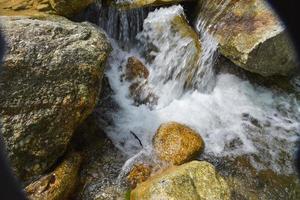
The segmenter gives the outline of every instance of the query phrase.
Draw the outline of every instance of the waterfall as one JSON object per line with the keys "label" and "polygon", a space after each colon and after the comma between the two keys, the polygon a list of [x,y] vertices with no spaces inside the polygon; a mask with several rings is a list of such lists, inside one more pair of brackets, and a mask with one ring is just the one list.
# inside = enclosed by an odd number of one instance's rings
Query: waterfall
{"label": "waterfall", "polygon": [[101,0],[97,0],[97,6],[99,10],[99,14],[98,25],[99,26],[104,29],[109,36],[117,41],[119,46],[127,50],[133,47],[133,44],[137,42],[136,39],[136,35],[142,30],[143,26],[143,21],[147,16],[150,9],[148,8],[144,8],[125,10],[121,10],[116,8],[112,6],[105,5]]}
{"label": "waterfall", "polygon": [[[108,18],[112,21],[105,21],[103,26],[112,37],[116,38],[118,43],[127,37],[127,41],[134,40],[134,36],[142,27],[141,23],[144,23],[143,31],[139,34],[138,40],[140,43],[142,38],[148,39],[155,34],[161,34],[160,40],[154,42],[161,50],[152,52],[151,57],[156,57],[156,61],[149,62],[141,53],[141,47],[131,43],[133,48],[128,51],[124,51],[113,41],[113,51],[109,61],[110,69],[106,72],[112,88],[115,92],[114,98],[121,108],[118,112],[113,112],[114,125],[107,127],[106,132],[117,147],[130,157],[145,154],[145,149],[151,149],[152,138],[160,124],[169,121],[174,121],[188,125],[200,133],[206,144],[205,155],[212,155],[219,158],[246,155],[254,155],[260,158],[259,162],[253,161],[253,165],[260,169],[270,168],[280,173],[292,173],[291,160],[286,159],[282,165],[278,159],[282,153],[292,155],[296,138],[295,134],[300,133],[300,117],[299,102],[295,97],[282,93],[274,93],[267,89],[257,87],[248,82],[230,74],[224,74],[214,75],[214,61],[217,55],[218,44],[214,39],[214,26],[223,15],[223,9],[230,5],[227,1],[220,0],[215,8],[216,12],[202,15],[198,18],[195,24],[202,46],[202,56],[195,71],[192,78],[192,87],[188,89],[183,86],[188,73],[182,64],[194,49],[188,47],[190,40],[176,40],[172,44],[169,39],[177,37],[174,31],[154,32],[151,23],[161,20],[166,21],[169,14],[174,13],[174,9],[183,10],[178,7],[161,8],[149,14],[149,18],[143,21],[144,16],[134,17],[135,21],[131,26],[136,27],[134,33],[129,31],[128,24],[128,11],[121,20],[119,14],[112,12]],[[148,85],[159,97],[158,105],[152,109],[145,105],[136,106],[129,94],[129,83],[120,81],[122,75],[127,62],[127,58],[134,55],[145,63],[150,72]],[[125,20],[122,24],[127,24],[122,30],[126,32],[115,35],[116,25],[107,25],[115,21]],[[143,151],[140,144],[130,132],[134,132],[143,144]],[[281,128],[277,129],[279,123]]]}
{"label": "waterfall", "polygon": [[[109,101],[113,101],[118,105],[116,109],[104,108],[108,121],[103,128],[116,147],[129,157],[114,184],[123,186],[124,180],[134,164],[142,162],[161,166],[160,160],[156,158],[152,144],[153,138],[159,126],[163,123],[173,121],[187,125],[200,134],[205,143],[205,151],[198,159],[225,163],[229,160],[244,157],[249,157],[249,161],[256,170],[272,170],[280,174],[294,174],[292,158],[300,132],[300,100],[295,95],[258,86],[232,74],[221,73],[216,74],[214,69],[215,61],[218,56],[218,41],[215,40],[217,23],[225,16],[223,11],[231,5],[232,0],[207,0],[202,2],[199,15],[190,29],[197,37],[181,37],[175,29],[169,23],[174,15],[179,15],[184,19],[184,9],[180,5],[158,8],[154,11],[144,8],[129,10],[121,10],[105,5],[102,1],[98,0],[97,7],[97,25],[105,30],[111,42],[113,50],[108,60],[108,67],[106,73],[113,93]],[[142,97],[152,93],[158,97],[157,104],[153,107],[146,104],[137,105],[131,94],[130,87],[132,83],[121,78],[124,75],[128,58],[133,56],[137,58],[144,63],[150,74],[147,80],[143,80],[146,86],[142,91],[138,91]],[[197,55],[197,49],[193,44],[200,41],[202,52]],[[293,80],[293,84],[300,92],[300,78]],[[190,60],[197,60],[196,65],[190,65]],[[225,168],[220,171],[227,173]]]}
{"label": "waterfall", "polygon": [[[199,34],[202,46],[202,56],[199,65],[199,67],[195,74],[195,78],[193,83],[195,88],[203,92],[210,92],[214,89],[216,78],[215,80],[215,75],[214,66],[216,58],[218,55],[217,51],[218,43],[214,37],[213,38],[215,31],[214,26],[217,20],[223,13],[225,9],[229,4],[231,0],[209,0],[204,2],[201,6],[200,14],[197,19],[194,26]],[[212,5],[216,5],[215,12],[211,13],[207,12],[213,9],[209,9]]]}

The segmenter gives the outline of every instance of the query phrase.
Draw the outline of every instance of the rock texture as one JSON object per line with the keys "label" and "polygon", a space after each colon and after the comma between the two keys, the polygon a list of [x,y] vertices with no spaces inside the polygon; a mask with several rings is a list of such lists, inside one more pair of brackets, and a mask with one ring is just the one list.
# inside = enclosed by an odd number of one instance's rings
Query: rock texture
{"label": "rock texture", "polygon": [[11,16],[29,16],[44,17],[49,15],[50,14],[55,14],[55,12],[52,8],[50,4],[49,0],[0,0],[0,15]]}
{"label": "rock texture", "polygon": [[1,131],[6,144],[9,157],[16,174],[23,180],[27,180],[33,176],[41,174],[51,167],[59,157],[63,155],[75,129],[93,110],[99,93],[106,59],[110,51],[110,46],[104,34],[96,28],[87,23],[79,24],[58,17],[57,21],[49,21],[35,20],[25,17],[0,17],[3,30],[6,37],[7,47],[0,79],[0,113],[2,125]]}
{"label": "rock texture", "polygon": [[33,16],[44,17],[50,14],[54,14],[63,16],[67,17],[71,17],[79,13],[86,8],[96,0],[0,0],[0,15],[17,16]]}
{"label": "rock texture", "polygon": [[176,200],[203,200],[201,199],[210,200],[230,200],[230,191],[227,184],[221,176],[219,176],[212,165],[206,162],[195,161],[179,166],[170,168],[163,172],[138,185],[136,189],[131,192],[131,200],[141,200],[139,199],[148,200],[153,199]]}
{"label": "rock texture", "polygon": [[224,1],[218,0],[214,1],[206,0],[201,0],[199,3],[199,17],[202,21],[206,21],[218,42],[220,46],[220,53],[227,57],[237,65],[247,70],[264,76],[281,75],[289,75],[296,69],[297,65],[294,49],[281,23],[270,7],[262,0],[234,1],[236,0]]}
{"label": "rock texture", "polygon": [[170,122],[161,125],[154,136],[153,141],[154,148],[159,157],[163,160],[168,162],[172,164],[179,165],[191,160],[196,156],[200,154],[204,149],[204,142],[200,135],[190,128],[182,124],[174,122]]}
{"label": "rock texture", "polygon": [[120,8],[127,9],[131,9],[145,7],[159,6],[161,5],[174,4],[181,3],[187,1],[194,1],[192,0],[133,0],[129,1],[123,0],[125,1],[110,0],[110,2],[111,4],[116,6]]}
{"label": "rock texture", "polygon": [[79,168],[82,160],[80,154],[76,153],[70,153],[66,158],[54,171],[47,175],[32,183],[25,188],[25,191],[27,194],[28,199],[33,200],[58,200],[67,199],[73,194],[76,184],[77,186]]}
{"label": "rock texture", "polygon": [[147,68],[138,58],[134,57],[129,57],[127,62],[125,75],[125,79],[129,81],[132,81],[139,78],[143,79],[147,79],[149,76],[149,72]]}
{"label": "rock texture", "polygon": [[137,184],[141,183],[145,181],[150,177],[152,170],[152,166],[146,164],[140,163],[138,163],[133,166],[130,172],[127,177],[127,181],[128,181],[131,187],[131,188],[135,188]]}
{"label": "rock texture", "polygon": [[71,17],[76,14],[83,10],[88,6],[94,2],[96,1],[94,0],[49,0],[53,9],[55,10],[57,14],[63,16],[67,17]]}

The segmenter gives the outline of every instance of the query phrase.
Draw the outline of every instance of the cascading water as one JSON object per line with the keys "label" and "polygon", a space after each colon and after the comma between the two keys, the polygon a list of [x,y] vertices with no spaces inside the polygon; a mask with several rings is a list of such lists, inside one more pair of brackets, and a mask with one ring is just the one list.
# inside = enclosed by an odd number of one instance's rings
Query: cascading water
{"label": "cascading water", "polygon": [[[107,74],[115,93],[115,99],[122,109],[118,113],[114,113],[115,125],[106,129],[109,135],[118,147],[131,157],[141,150],[140,145],[130,132],[134,132],[142,142],[144,147],[150,147],[153,135],[161,123],[169,121],[176,121],[186,124],[200,132],[207,145],[205,152],[217,156],[236,156],[246,154],[255,154],[259,153],[261,157],[267,158],[265,163],[255,163],[258,168],[272,168],[279,172],[289,173],[293,172],[291,160],[286,160],[286,165],[279,164],[279,158],[283,148],[286,154],[292,156],[295,142],[300,130],[299,122],[300,120],[298,102],[295,97],[284,94],[275,94],[266,89],[253,87],[248,81],[244,81],[233,75],[221,74],[217,76],[215,86],[210,93],[203,93],[196,90],[191,90],[184,92],[178,84],[182,84],[182,80],[169,78],[171,72],[177,74],[176,69],[168,68],[164,69],[158,68],[154,65],[162,66],[159,62],[164,62],[163,59],[171,59],[175,57],[168,51],[159,51],[155,56],[159,64],[147,65],[150,72],[149,84],[159,96],[158,105],[152,110],[145,105],[135,106],[128,92],[129,83],[119,81],[123,72],[120,68],[125,66],[128,57],[133,55],[148,63],[139,54],[137,49],[133,49],[129,52],[125,52],[115,46],[110,62],[111,67]],[[156,11],[148,16],[144,23],[144,31],[150,21],[155,21],[155,17],[159,18],[166,17],[166,10],[160,10],[165,12]],[[182,9],[177,6],[168,8],[171,15]],[[211,61],[215,51],[209,50],[206,61]],[[210,80],[213,73],[205,73],[206,78]],[[208,64],[205,70],[209,70],[212,65]],[[156,41],[163,46],[163,41]],[[185,57],[179,56],[178,61]],[[163,50],[168,47],[161,46]],[[207,33],[200,30],[200,33]]]}
{"label": "cascading water", "polygon": [[[192,44],[195,40],[179,37],[168,24],[171,16],[176,15],[184,15],[182,6],[174,6],[166,8],[161,8],[153,12],[144,20],[147,11],[141,9],[133,11],[119,11],[112,9],[105,10],[101,16],[100,24],[112,38],[113,51],[109,60],[109,68],[106,74],[115,93],[114,99],[120,107],[119,111],[111,113],[115,125],[106,128],[107,133],[117,147],[131,158],[124,168],[125,172],[131,164],[137,160],[147,157],[151,157],[152,139],[159,125],[165,122],[174,121],[188,125],[199,132],[203,138],[206,145],[204,157],[212,157],[220,159],[233,158],[243,155],[249,155],[251,163],[257,170],[270,169],[281,174],[294,174],[292,159],[297,139],[300,135],[300,116],[299,99],[294,95],[268,89],[254,85],[231,74],[216,74],[213,67],[218,45],[213,36],[214,33],[212,23],[222,16],[222,10],[228,6],[230,1],[226,0],[220,0],[218,6],[217,13],[210,13],[210,23],[201,18],[197,19],[195,26],[198,32],[202,47],[201,59],[196,58],[196,67],[190,68],[188,59],[193,60],[193,54],[198,50]],[[130,83],[119,78],[124,74],[127,58],[135,56],[145,63],[151,76],[147,79],[147,86],[144,92],[152,92],[159,97],[156,105],[150,108],[146,105],[135,106],[129,90]],[[125,51],[117,45],[128,46],[129,41],[131,45],[130,51]],[[142,44],[150,41],[153,45],[149,47]],[[142,45],[137,47],[133,41],[139,41]],[[140,139],[142,146],[132,134],[133,133]],[[159,26],[159,22],[163,22],[164,26]]]}
{"label": "cascading water", "polygon": [[210,5],[213,5],[212,1],[206,1],[201,5],[203,13],[196,19],[195,26],[198,33],[199,33],[202,46],[202,51],[203,51],[198,70],[195,72],[194,87],[203,92],[211,92],[215,85],[215,72],[213,66],[214,66],[215,58],[217,57],[217,53],[218,43],[213,36],[215,30],[213,26],[218,18],[220,16],[221,16],[224,10],[229,4],[232,1],[228,0],[220,0],[218,3],[214,2],[217,6],[216,11],[218,12],[208,15],[211,16],[209,23],[203,16],[208,16],[207,10],[208,12]]}
{"label": "cascading water", "polygon": [[132,44],[136,43],[136,35],[141,31],[143,26],[143,22],[147,15],[150,9],[146,8],[127,10],[120,10],[116,8],[106,5],[101,0],[97,0],[97,4],[99,15],[98,25],[105,30],[110,37],[118,42],[118,45],[124,49],[129,50]]}

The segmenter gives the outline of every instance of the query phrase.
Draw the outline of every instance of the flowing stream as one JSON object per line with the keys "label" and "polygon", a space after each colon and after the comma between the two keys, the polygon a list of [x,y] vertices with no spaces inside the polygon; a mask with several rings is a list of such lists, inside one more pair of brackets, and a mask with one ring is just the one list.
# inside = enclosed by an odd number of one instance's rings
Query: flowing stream
{"label": "flowing stream", "polygon": [[[141,9],[129,11],[120,11],[113,9],[102,9],[101,21],[100,25],[112,39],[113,51],[109,61],[109,67],[106,73],[114,93],[113,97],[120,108],[117,112],[112,112],[113,126],[107,127],[106,131],[116,146],[131,158],[127,164],[146,156],[151,157],[152,139],[159,125],[165,122],[174,121],[186,124],[199,132],[205,141],[205,152],[199,159],[209,160],[217,165],[227,160],[231,160],[245,156],[256,170],[271,170],[276,174],[287,176],[296,175],[293,166],[293,158],[296,147],[297,139],[300,135],[300,115],[299,98],[294,94],[273,90],[251,83],[232,74],[224,73],[217,74],[214,69],[215,60],[218,55],[217,50],[218,45],[212,36],[213,32],[208,32],[209,27],[204,19],[199,18],[195,24],[202,46],[203,52],[197,68],[193,70],[192,87],[184,87],[187,76],[184,60],[190,56],[192,48],[182,51],[183,47],[188,46],[191,41],[187,40],[176,40],[177,35],[173,34],[171,28],[167,26],[169,17],[174,14],[183,13],[183,9],[180,5],[167,8],[161,8],[149,13],[149,10]],[[121,79],[127,60],[130,56],[135,56],[145,63],[150,73],[147,86],[151,92],[158,96],[157,104],[153,106],[145,105],[136,105],[130,96],[129,87],[130,83]],[[160,47],[150,55],[155,57],[150,63],[143,52],[143,42],[145,38]],[[151,24],[163,20],[167,21],[163,33],[156,33]],[[222,11],[227,5],[229,1],[220,1],[219,12],[214,14],[211,19],[219,17]],[[141,140],[142,147],[134,136],[132,132]],[[161,34],[158,41],[154,41],[158,34]],[[172,41],[177,41],[174,45]],[[299,84],[294,85],[299,88]],[[280,192],[272,195],[278,195]]]}

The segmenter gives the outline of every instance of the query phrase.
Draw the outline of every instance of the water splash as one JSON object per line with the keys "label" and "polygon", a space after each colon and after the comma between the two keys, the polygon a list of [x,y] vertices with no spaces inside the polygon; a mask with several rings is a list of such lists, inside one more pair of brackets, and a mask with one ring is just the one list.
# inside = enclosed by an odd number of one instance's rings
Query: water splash
{"label": "water splash", "polygon": [[184,9],[180,6],[173,6],[171,7],[158,9],[153,12],[149,13],[148,17],[145,19],[142,32],[138,34],[139,41],[143,44],[141,48],[147,56],[147,65],[149,66],[150,76],[148,80],[148,84],[154,94],[159,95],[159,106],[165,106],[173,100],[179,98],[183,95],[187,88],[191,88],[191,84],[193,81],[195,72],[198,67],[198,63],[200,62],[201,50],[200,42],[197,34],[188,26],[184,14]]}
{"label": "water splash", "polygon": [[[200,14],[197,19],[194,26],[199,34],[202,46],[202,56],[200,61],[198,70],[196,71],[195,78],[193,83],[195,88],[196,88],[202,92],[210,92],[214,89],[216,79],[215,76],[214,64],[218,55],[217,48],[218,50],[218,43],[214,36],[215,31],[214,26],[217,20],[222,14],[231,1],[232,0],[218,0],[218,2],[215,0],[209,0],[202,3],[201,8]],[[207,13],[213,9],[209,8],[213,5],[216,5],[216,13]]]}
{"label": "water splash", "polygon": [[[176,77],[180,72],[180,68],[171,69],[167,67],[163,69],[159,68],[160,64],[174,58],[169,50],[153,55],[161,58],[158,63],[148,65],[152,77],[149,81],[160,96],[160,100],[165,97],[153,110],[145,105],[135,106],[129,94],[128,88],[130,83],[120,81],[120,76],[124,73],[127,57],[134,56],[145,62],[147,61],[139,54],[141,50],[133,48],[128,52],[123,51],[114,43],[114,50],[109,60],[110,68],[107,74],[115,94],[114,98],[121,108],[118,112],[112,114],[115,121],[115,125],[107,128],[107,133],[117,147],[129,156],[142,155],[144,151],[130,132],[134,132],[142,142],[144,149],[152,149],[151,143],[154,133],[161,123],[172,121],[186,124],[199,132],[206,143],[205,155],[212,155],[216,157],[234,157],[242,155],[253,155],[252,164],[259,169],[272,169],[279,173],[286,174],[293,173],[292,158],[296,143],[296,140],[300,133],[300,115],[299,100],[293,95],[271,91],[254,85],[233,75],[223,74],[215,76],[215,84],[210,93],[204,93],[197,90],[189,90],[182,92],[182,84],[180,79],[170,79],[165,77]],[[211,36],[204,28],[203,22],[198,30],[204,43],[215,44],[215,43],[205,40]],[[201,61],[206,60],[208,64],[206,69],[210,69],[213,56],[209,53],[203,54],[208,56]],[[147,23],[155,17],[166,20],[155,12],[144,22]],[[214,46],[209,52],[215,53],[215,45],[208,45],[209,47]],[[173,15],[174,11],[164,12],[164,15]],[[177,56],[177,61],[181,60],[183,56]],[[183,46],[190,42],[183,40]],[[129,161],[126,166],[130,166],[133,162]],[[162,44],[163,41],[157,41],[157,45]],[[172,7],[180,11],[180,7]],[[200,75],[199,77],[194,80],[201,80]]]}

